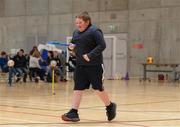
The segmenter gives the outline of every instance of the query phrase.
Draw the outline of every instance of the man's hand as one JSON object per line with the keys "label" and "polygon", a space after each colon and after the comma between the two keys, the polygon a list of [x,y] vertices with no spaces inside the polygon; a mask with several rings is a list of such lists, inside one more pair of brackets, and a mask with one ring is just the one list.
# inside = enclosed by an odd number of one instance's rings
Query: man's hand
{"label": "man's hand", "polygon": [[83,54],[83,58],[88,62],[91,60],[89,58],[86,53],[84,56]]}

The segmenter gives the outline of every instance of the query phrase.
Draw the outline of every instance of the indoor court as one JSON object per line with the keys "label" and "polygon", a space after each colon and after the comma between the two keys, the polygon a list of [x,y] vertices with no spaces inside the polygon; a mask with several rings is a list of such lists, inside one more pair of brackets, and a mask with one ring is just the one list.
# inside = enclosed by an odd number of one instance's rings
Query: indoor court
{"label": "indoor court", "polygon": [[180,127],[180,0],[0,0],[0,127]]}
{"label": "indoor court", "polygon": [[0,126],[3,127],[78,127],[76,126],[84,127],[88,127],[92,126],[97,127],[180,127],[180,92],[179,94],[180,88],[179,83],[159,82],[140,82],[137,80],[131,80],[127,81],[121,80],[105,80],[105,87],[113,101],[117,103],[117,116],[112,122],[108,122],[105,113],[105,109],[103,103],[97,98],[95,94],[92,94],[91,90],[87,90],[83,93],[86,94],[83,98],[79,111],[80,117],[80,122],[72,123],[74,122],[65,122],[60,119],[61,115],[68,110],[71,104],[72,94],[73,85],[71,81],[64,83],[55,84],[55,91],[56,95],[52,95],[51,90],[51,84],[41,82],[41,83],[25,83],[14,84],[13,87],[8,87],[6,83],[0,85]]}

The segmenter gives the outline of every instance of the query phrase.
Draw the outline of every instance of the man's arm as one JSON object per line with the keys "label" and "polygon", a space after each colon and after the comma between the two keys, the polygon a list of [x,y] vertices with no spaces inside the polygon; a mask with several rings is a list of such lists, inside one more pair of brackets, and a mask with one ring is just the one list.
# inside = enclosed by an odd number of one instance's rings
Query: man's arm
{"label": "man's arm", "polygon": [[97,56],[99,56],[103,51],[106,47],[106,44],[104,39],[103,34],[100,30],[98,30],[93,33],[95,41],[97,45],[92,51],[87,54],[87,56],[86,55],[85,53],[84,57],[86,57],[90,58],[88,59],[90,60]]}

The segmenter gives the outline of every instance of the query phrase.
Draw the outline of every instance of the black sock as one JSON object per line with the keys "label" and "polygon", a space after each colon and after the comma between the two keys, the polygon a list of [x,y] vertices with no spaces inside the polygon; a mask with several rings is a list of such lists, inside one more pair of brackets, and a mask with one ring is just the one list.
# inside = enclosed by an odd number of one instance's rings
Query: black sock
{"label": "black sock", "polygon": [[78,113],[77,112],[79,111],[76,109],[71,109],[70,112]]}
{"label": "black sock", "polygon": [[107,106],[105,107],[108,108],[112,107],[112,102],[109,102],[111,103]]}

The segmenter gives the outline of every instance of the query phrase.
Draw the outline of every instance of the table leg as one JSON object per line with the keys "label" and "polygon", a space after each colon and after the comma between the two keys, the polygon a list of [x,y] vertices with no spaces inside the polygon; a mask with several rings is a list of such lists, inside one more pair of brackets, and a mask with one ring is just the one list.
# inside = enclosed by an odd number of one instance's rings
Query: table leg
{"label": "table leg", "polygon": [[146,80],[147,79],[146,70],[146,64],[143,64],[143,80]]}

